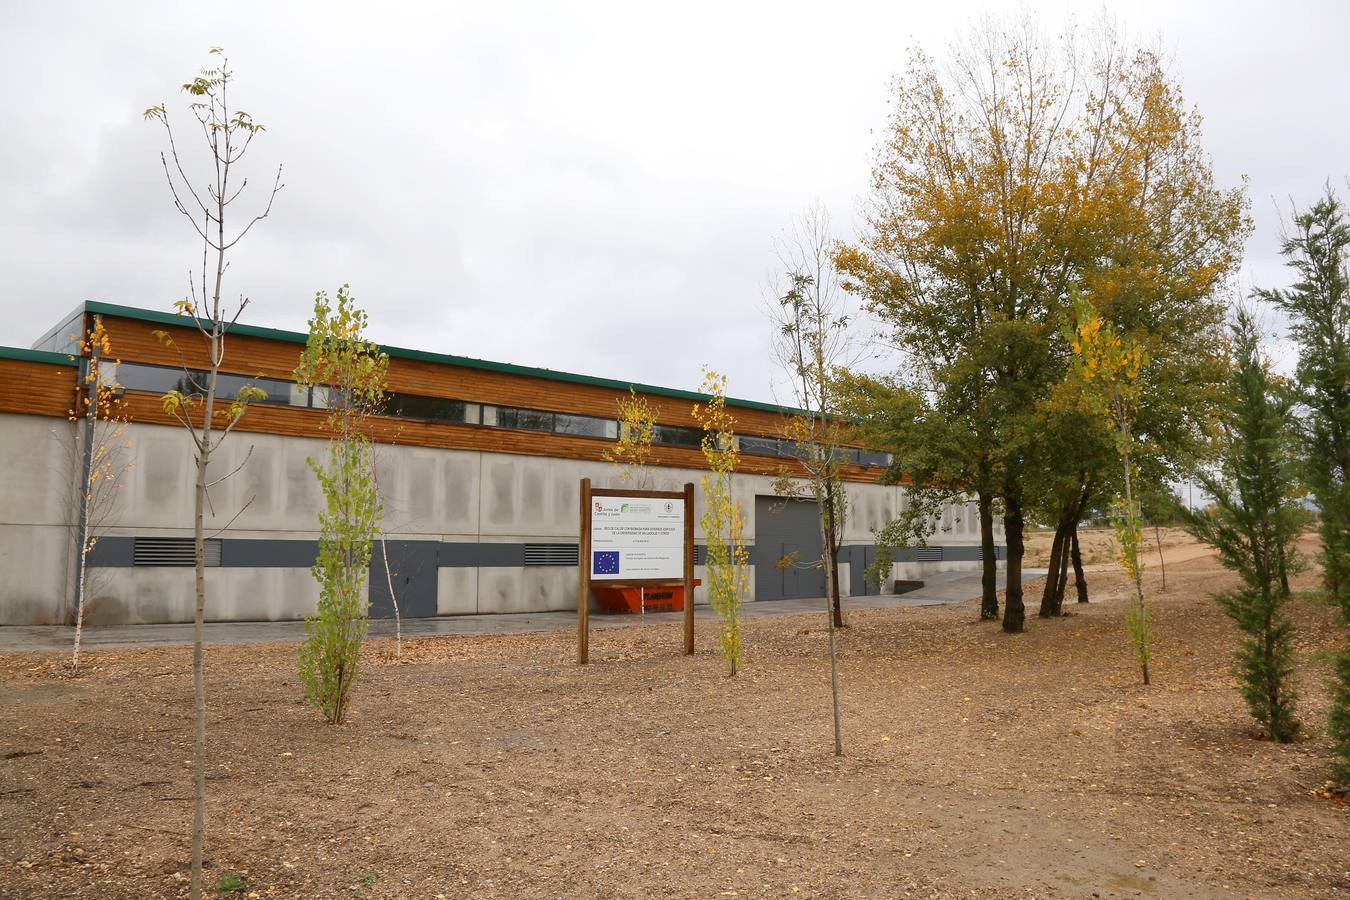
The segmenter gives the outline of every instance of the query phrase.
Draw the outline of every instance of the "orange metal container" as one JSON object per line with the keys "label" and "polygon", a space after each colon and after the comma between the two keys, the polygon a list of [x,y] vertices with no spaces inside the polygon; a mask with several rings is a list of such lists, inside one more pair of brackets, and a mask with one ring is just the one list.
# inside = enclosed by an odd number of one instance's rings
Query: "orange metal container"
{"label": "orange metal container", "polygon": [[[606,586],[602,583],[592,582],[591,587],[602,610],[609,613],[630,614],[643,612],[644,603],[646,612],[682,611],[684,607],[684,585],[649,587]],[[696,586],[701,585],[701,580],[697,579],[692,583]]]}

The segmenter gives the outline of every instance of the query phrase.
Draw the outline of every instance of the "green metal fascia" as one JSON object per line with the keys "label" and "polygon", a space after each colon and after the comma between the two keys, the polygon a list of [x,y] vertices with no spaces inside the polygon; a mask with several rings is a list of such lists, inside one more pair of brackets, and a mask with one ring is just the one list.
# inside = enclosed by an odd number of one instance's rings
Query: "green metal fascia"
{"label": "green metal fascia", "polygon": [[[626,391],[631,388],[642,393],[704,403],[709,397],[696,392],[512,364],[390,346],[381,344],[380,349],[392,358],[400,358],[495,372]],[[87,301],[84,308],[88,312],[168,325],[182,326],[190,324],[190,320],[176,314],[124,306],[97,301]],[[309,337],[304,333],[236,323],[230,333],[304,345]],[[756,401],[727,398],[728,406],[792,415],[800,413],[798,409]]]}
{"label": "green metal fascia", "polygon": [[74,367],[77,365],[77,359],[67,354],[21,348],[0,346],[0,358]]}

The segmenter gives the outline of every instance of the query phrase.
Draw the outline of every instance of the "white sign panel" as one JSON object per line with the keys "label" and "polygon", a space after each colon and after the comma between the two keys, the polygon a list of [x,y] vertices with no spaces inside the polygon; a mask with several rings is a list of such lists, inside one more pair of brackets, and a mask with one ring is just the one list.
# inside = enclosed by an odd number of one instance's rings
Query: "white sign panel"
{"label": "white sign panel", "polygon": [[684,577],[684,499],[678,498],[608,497],[592,497],[590,578],[597,581],[610,580],[659,579],[678,581]]}

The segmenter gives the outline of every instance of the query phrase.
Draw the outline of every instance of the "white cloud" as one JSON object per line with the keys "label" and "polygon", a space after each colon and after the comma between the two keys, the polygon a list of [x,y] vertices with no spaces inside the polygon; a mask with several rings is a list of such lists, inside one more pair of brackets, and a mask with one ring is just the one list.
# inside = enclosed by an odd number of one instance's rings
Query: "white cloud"
{"label": "white cloud", "polygon": [[[886,84],[914,39],[938,51],[979,4],[645,4],[311,5],[243,2],[219,9],[188,4],[8,3],[0,10],[0,199],[1,343],[26,346],[82,298],[164,308],[180,294],[196,250],[186,223],[174,218],[157,166],[161,135],[139,115],[153,101],[179,102],[175,87],[205,61],[210,44],[226,45],[238,72],[238,101],[270,128],[257,147],[252,185],[260,191],[272,165],[284,160],[287,186],[270,218],[242,243],[231,270],[230,291],[253,297],[255,323],[302,329],[314,291],[348,281],[371,313],[373,334],[388,343],[692,388],[702,362],[727,371],[736,395],[769,400],[773,373],[761,303],[774,235],[794,212],[819,197],[844,226],[868,184],[867,157],[885,116]],[[1112,7],[1133,35],[1161,32],[1192,101],[1202,110],[1218,177],[1228,185],[1247,174],[1258,227],[1243,277],[1251,284],[1283,284],[1271,196],[1306,203],[1350,165],[1350,121],[1342,114],[1347,73],[1340,41],[1350,28],[1344,4],[1231,4],[1151,2]],[[1060,22],[1069,3],[1038,4],[1048,25]]]}

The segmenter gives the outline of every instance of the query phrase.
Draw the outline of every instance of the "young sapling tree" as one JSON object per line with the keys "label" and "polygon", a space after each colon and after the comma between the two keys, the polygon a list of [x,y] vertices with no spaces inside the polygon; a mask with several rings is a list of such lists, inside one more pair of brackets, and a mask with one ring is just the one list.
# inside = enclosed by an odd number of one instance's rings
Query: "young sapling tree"
{"label": "young sapling tree", "polygon": [[[614,445],[603,452],[603,458],[618,468],[620,482],[640,490],[651,489],[653,480],[649,471],[656,421],[659,411],[630,387],[629,396],[618,399],[618,434]],[[640,611],[645,621],[645,589],[640,589]]]}
{"label": "young sapling tree", "polygon": [[630,388],[629,396],[618,400],[618,434],[615,444],[603,452],[604,459],[618,467],[620,481],[639,490],[650,489],[652,479],[649,471],[656,420],[660,410],[651,406],[645,398],[638,395],[634,389]]}
{"label": "young sapling tree", "polygon": [[206,145],[209,175],[198,185],[186,174],[166,105],[160,104],[146,109],[144,118],[163,124],[169,149],[160,156],[175,208],[187,220],[202,243],[201,272],[189,275],[189,296],[173,304],[177,313],[196,331],[204,347],[193,355],[205,364],[188,370],[185,352],[167,331],[155,332],[162,344],[177,349],[184,363],[186,391],[174,389],[162,396],[163,411],[186,429],[192,441],[196,473],[194,492],[194,557],[195,595],[193,657],[194,709],[194,803],[190,896],[195,900],[201,896],[205,825],[205,683],[203,629],[206,600],[205,569],[205,520],[210,487],[239,470],[208,481],[208,469],[214,454],[242,419],[250,402],[266,398],[264,392],[253,386],[242,387],[234,398],[216,396],[220,371],[225,358],[227,336],[250,301],[243,297],[231,313],[226,307],[222,292],[230,252],[254,226],[268,216],[277,193],[283,188],[280,165],[261,211],[242,220],[243,226],[233,233],[227,231],[227,220],[233,221],[233,208],[247,187],[248,178],[239,178],[237,169],[257,136],[266,129],[248,113],[231,106],[228,94],[234,75],[221,47],[209,51],[220,59],[181,86],[191,99],[188,107]]}
{"label": "young sapling tree", "polygon": [[847,333],[850,319],[844,294],[837,281],[829,219],[822,206],[809,208],[777,245],[785,280],[768,310],[774,330],[773,353],[784,373],[797,412],[788,417],[784,435],[796,450],[796,470],[783,469],[775,483],[775,493],[785,497],[808,495],[816,504],[826,591],[835,743],[835,755],[842,755],[835,629],[843,626],[838,561],[848,504],[841,470],[850,453],[844,439],[844,417],[836,376],[857,364]]}
{"label": "young sapling tree", "polygon": [[1104,320],[1090,301],[1075,295],[1072,323],[1066,336],[1073,350],[1072,375],[1089,388],[1085,395],[1093,408],[1110,421],[1122,465],[1123,493],[1117,500],[1112,521],[1119,546],[1120,560],[1130,580],[1134,595],[1126,610],[1125,623],[1144,684],[1149,685],[1153,635],[1153,612],[1143,589],[1141,552],[1143,522],[1135,489],[1137,474],[1133,428],[1142,392],[1142,374],[1149,361],[1144,348],[1128,337],[1120,335]]}
{"label": "young sapling tree", "polygon": [[83,390],[70,414],[71,421],[80,424],[77,469],[82,473],[78,486],[79,514],[76,526],[77,563],[74,629],[71,672],[79,675],[83,628],[92,581],[88,559],[115,514],[122,477],[130,466],[125,454],[130,443],[127,433],[129,421],[121,391],[113,378],[118,361],[113,357],[110,339],[101,317],[95,316],[93,327],[77,343],[84,364]]}
{"label": "young sapling tree", "polygon": [[717,646],[733,677],[743,657],[741,614],[743,598],[748,589],[748,555],[744,539],[745,514],[731,487],[731,476],[739,462],[739,451],[734,432],[734,419],[726,409],[726,377],[705,368],[701,390],[709,399],[693,407],[693,415],[705,432],[700,446],[710,471],[700,479],[705,506],[701,521],[707,548],[706,568],[709,601],[718,618]]}
{"label": "young sapling tree", "polygon": [[360,649],[368,626],[368,602],[362,590],[368,576],[372,544],[379,531],[381,502],[374,472],[374,445],[367,431],[369,417],[383,409],[388,357],[366,338],[367,314],[356,305],[347,285],[341,286],[334,306],[324,291],[317,294],[306,347],[294,374],[297,382],[323,392],[328,413],[325,421],[331,437],[326,458],[307,460],[319,483],[326,502],[320,513],[319,555],[312,571],[321,589],[316,614],[305,618],[306,639],[300,650],[300,674],[307,698],[331,724],[343,724],[359,668]]}

